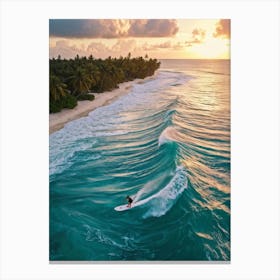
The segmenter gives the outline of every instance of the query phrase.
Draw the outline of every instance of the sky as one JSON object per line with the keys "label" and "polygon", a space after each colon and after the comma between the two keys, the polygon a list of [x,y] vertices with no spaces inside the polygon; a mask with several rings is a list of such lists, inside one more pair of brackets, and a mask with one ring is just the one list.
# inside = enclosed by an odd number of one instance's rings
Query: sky
{"label": "sky", "polygon": [[50,19],[49,24],[50,46],[50,58],[60,55],[64,58],[74,58],[77,54],[80,56],[88,56],[92,54],[94,58],[101,58],[127,56],[130,52],[132,57],[145,56],[146,54],[150,57],[160,59],[230,59],[230,19]]}

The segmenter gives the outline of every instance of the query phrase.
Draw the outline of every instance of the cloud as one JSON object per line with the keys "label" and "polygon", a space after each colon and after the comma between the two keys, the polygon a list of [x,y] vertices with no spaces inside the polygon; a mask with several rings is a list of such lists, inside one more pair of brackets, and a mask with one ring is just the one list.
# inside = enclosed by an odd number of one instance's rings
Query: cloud
{"label": "cloud", "polygon": [[138,37],[167,37],[175,35],[179,29],[176,20],[162,19],[118,19],[114,20],[108,19],[51,19],[49,22],[49,32],[51,37],[74,38],[115,38]]}
{"label": "cloud", "polygon": [[173,45],[173,49],[175,50],[179,50],[184,48],[184,45],[180,42],[176,43],[178,44]]}
{"label": "cloud", "polygon": [[167,48],[171,48],[172,46],[171,42],[169,41],[168,41],[158,44],[151,45],[151,47],[156,48],[164,48],[162,49]]}
{"label": "cloud", "polygon": [[133,52],[137,47],[136,41],[132,39],[133,40],[122,40],[120,39],[112,46],[111,51],[113,51],[119,53],[119,52],[127,54],[129,52]]}
{"label": "cloud", "polygon": [[89,43],[84,45],[79,43],[79,45],[75,44],[75,40],[73,41],[65,39],[57,41],[50,45],[50,58],[59,56],[60,54],[62,58],[74,58],[78,53],[80,57],[81,56],[87,56],[92,55],[96,58],[106,58],[109,56],[113,57],[126,56],[130,52],[134,56],[146,55],[144,54],[146,53],[162,51],[169,51],[180,50],[184,48],[185,44],[181,42],[172,43],[171,41],[165,41],[160,43],[154,44],[150,44],[146,42],[139,44],[138,40],[132,39],[119,39],[115,44],[111,45],[106,44],[104,41],[99,41],[94,40]]}
{"label": "cloud", "polygon": [[148,44],[146,41],[141,47],[143,51],[152,51],[156,49],[153,45]]}
{"label": "cloud", "polygon": [[80,45],[79,47],[75,44],[72,43],[68,40],[64,39],[56,42],[54,45],[50,46],[50,58],[59,56],[60,54],[62,58],[72,58],[79,54],[79,56],[87,56],[92,55],[97,58],[105,58],[109,56],[116,57],[121,55],[126,56],[130,52],[135,53],[133,51],[142,50],[140,47],[138,48],[135,40],[118,40],[113,46],[108,46],[102,42],[92,42],[87,45]]}
{"label": "cloud", "polygon": [[127,32],[127,24],[126,20],[98,20],[92,19],[94,20],[78,19],[54,19],[49,21],[49,28],[50,36],[53,37],[76,38],[114,38],[123,37]]}
{"label": "cloud", "polygon": [[89,53],[93,55],[93,56],[98,55],[101,53],[104,53],[109,54],[111,51],[107,46],[102,43],[98,42],[93,42],[89,44],[87,48],[87,52],[89,55]]}
{"label": "cloud", "polygon": [[214,33],[213,32],[213,37],[230,38],[230,20],[228,19],[222,19],[217,23],[216,24],[216,29]]}
{"label": "cloud", "polygon": [[50,57],[56,57],[59,55],[60,55],[64,58],[72,58],[76,56],[78,54],[81,56],[87,56],[88,54],[88,52],[84,49],[82,47],[78,47],[74,44],[70,45],[68,41],[64,40],[59,40],[61,41],[57,41],[53,47],[50,47]]}
{"label": "cloud", "polygon": [[193,43],[194,44],[198,44],[203,43],[204,39],[205,39],[206,31],[200,28],[196,28],[192,31],[192,35],[191,40],[185,42],[185,43],[187,47],[191,47]]}
{"label": "cloud", "polygon": [[142,46],[138,47],[138,50],[142,49],[144,51],[156,51],[160,49],[178,50],[183,48],[184,46],[185,45],[180,42],[178,42],[174,44],[171,43],[171,41],[167,41],[157,44],[152,44],[144,43]]}
{"label": "cloud", "polygon": [[197,28],[192,31],[192,36],[195,42],[199,43],[203,42],[204,38],[205,38],[205,34],[206,34],[205,30],[204,30],[200,28],[199,29]]}
{"label": "cloud", "polygon": [[178,32],[179,28],[178,28],[176,20],[160,19],[145,19],[143,20],[130,20],[130,27],[128,31],[128,36],[135,37],[168,37],[173,36]]}

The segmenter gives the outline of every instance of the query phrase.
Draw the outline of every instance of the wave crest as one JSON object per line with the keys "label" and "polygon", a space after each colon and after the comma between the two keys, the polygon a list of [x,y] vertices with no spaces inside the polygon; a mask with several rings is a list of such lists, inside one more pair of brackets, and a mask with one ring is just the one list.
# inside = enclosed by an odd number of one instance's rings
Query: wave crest
{"label": "wave crest", "polygon": [[159,217],[165,215],[171,208],[175,204],[177,200],[183,192],[187,187],[188,183],[187,176],[187,172],[182,166],[178,166],[176,170],[175,174],[167,185],[161,190],[157,193],[143,200],[138,202],[138,205],[146,205],[150,208],[144,213],[143,218],[154,217]]}
{"label": "wave crest", "polygon": [[177,133],[178,133],[175,128],[176,127],[170,126],[166,128],[165,128],[160,135],[158,139],[158,145],[160,146],[168,142],[174,142],[177,137]]}

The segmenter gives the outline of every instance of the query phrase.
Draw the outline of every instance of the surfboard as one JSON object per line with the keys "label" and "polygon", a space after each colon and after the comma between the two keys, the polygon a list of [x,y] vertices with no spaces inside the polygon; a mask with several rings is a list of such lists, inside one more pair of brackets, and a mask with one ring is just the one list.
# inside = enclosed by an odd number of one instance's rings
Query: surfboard
{"label": "surfboard", "polygon": [[124,211],[132,209],[134,206],[134,204],[132,203],[130,208],[128,205],[128,204],[118,206],[114,208],[114,210],[119,211]]}
{"label": "surfboard", "polygon": [[[113,209],[116,211],[124,211],[129,210],[134,207],[138,205],[139,205],[139,202],[141,205],[140,201],[136,201],[138,202],[132,202],[131,207],[128,207],[128,204],[118,206]],[[136,196],[137,195],[135,195],[131,196],[132,199],[135,200]]]}
{"label": "surfboard", "polygon": [[[149,197],[139,201],[133,202],[131,205],[131,207],[128,207],[128,204],[118,206],[114,208],[114,210],[119,211],[124,211],[129,210],[137,206],[138,206],[142,205],[146,203],[155,197],[155,195],[153,195]],[[136,196],[132,196],[133,200],[136,201],[134,200]]]}

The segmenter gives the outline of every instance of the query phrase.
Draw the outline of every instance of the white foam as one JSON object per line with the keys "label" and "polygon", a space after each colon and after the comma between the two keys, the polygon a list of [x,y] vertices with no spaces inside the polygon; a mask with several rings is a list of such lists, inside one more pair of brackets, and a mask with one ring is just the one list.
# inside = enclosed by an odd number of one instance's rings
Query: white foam
{"label": "white foam", "polygon": [[170,126],[166,128],[165,128],[160,135],[158,141],[158,145],[160,146],[165,143],[175,141],[177,133],[176,129],[174,128],[176,127]]}
{"label": "white foam", "polygon": [[[106,106],[100,107],[91,112],[88,117],[84,117],[67,123],[64,128],[50,135],[50,175],[61,172],[67,168],[72,164],[70,159],[76,152],[88,149],[94,145],[99,137],[121,135],[128,133],[124,124],[127,122],[126,115],[121,113],[124,112],[147,109],[151,103],[156,103],[161,90],[175,84],[185,83],[189,77],[182,73],[174,72],[160,71],[156,76],[142,82],[144,83],[134,84],[131,91],[128,95],[123,96],[114,102]],[[163,139],[170,139],[168,135],[172,135],[172,128],[163,132],[161,142],[167,141]]]}
{"label": "white foam", "polygon": [[[183,166],[178,166],[174,175],[170,181],[163,189],[156,193],[144,199],[137,202],[137,206],[134,208],[141,206],[146,206],[147,210],[143,215],[143,218],[154,217],[159,217],[167,213],[176,202],[179,197],[187,187],[188,184],[187,173]],[[140,190],[134,198],[136,200],[142,193]],[[144,193],[146,190],[144,187]]]}
{"label": "white foam", "polygon": [[[68,127],[52,134],[51,133],[50,139],[50,143],[49,156],[50,160],[49,169],[49,174],[52,175],[56,173],[60,173],[70,167],[73,163],[73,157],[76,152],[88,150],[90,148],[96,143],[96,140],[91,137],[91,133],[89,128],[77,129],[70,129],[73,124],[69,124],[70,127]],[[82,126],[86,127],[84,122]],[[95,155],[96,158],[99,155]]]}
{"label": "white foam", "polygon": [[152,197],[151,198],[149,204],[149,208],[145,214],[144,212],[143,218],[154,217],[159,217],[166,214],[176,202],[179,197],[187,187],[188,183],[187,180],[187,173],[184,168],[182,166],[178,167],[177,167],[175,175],[171,180],[166,186],[166,187]]}

